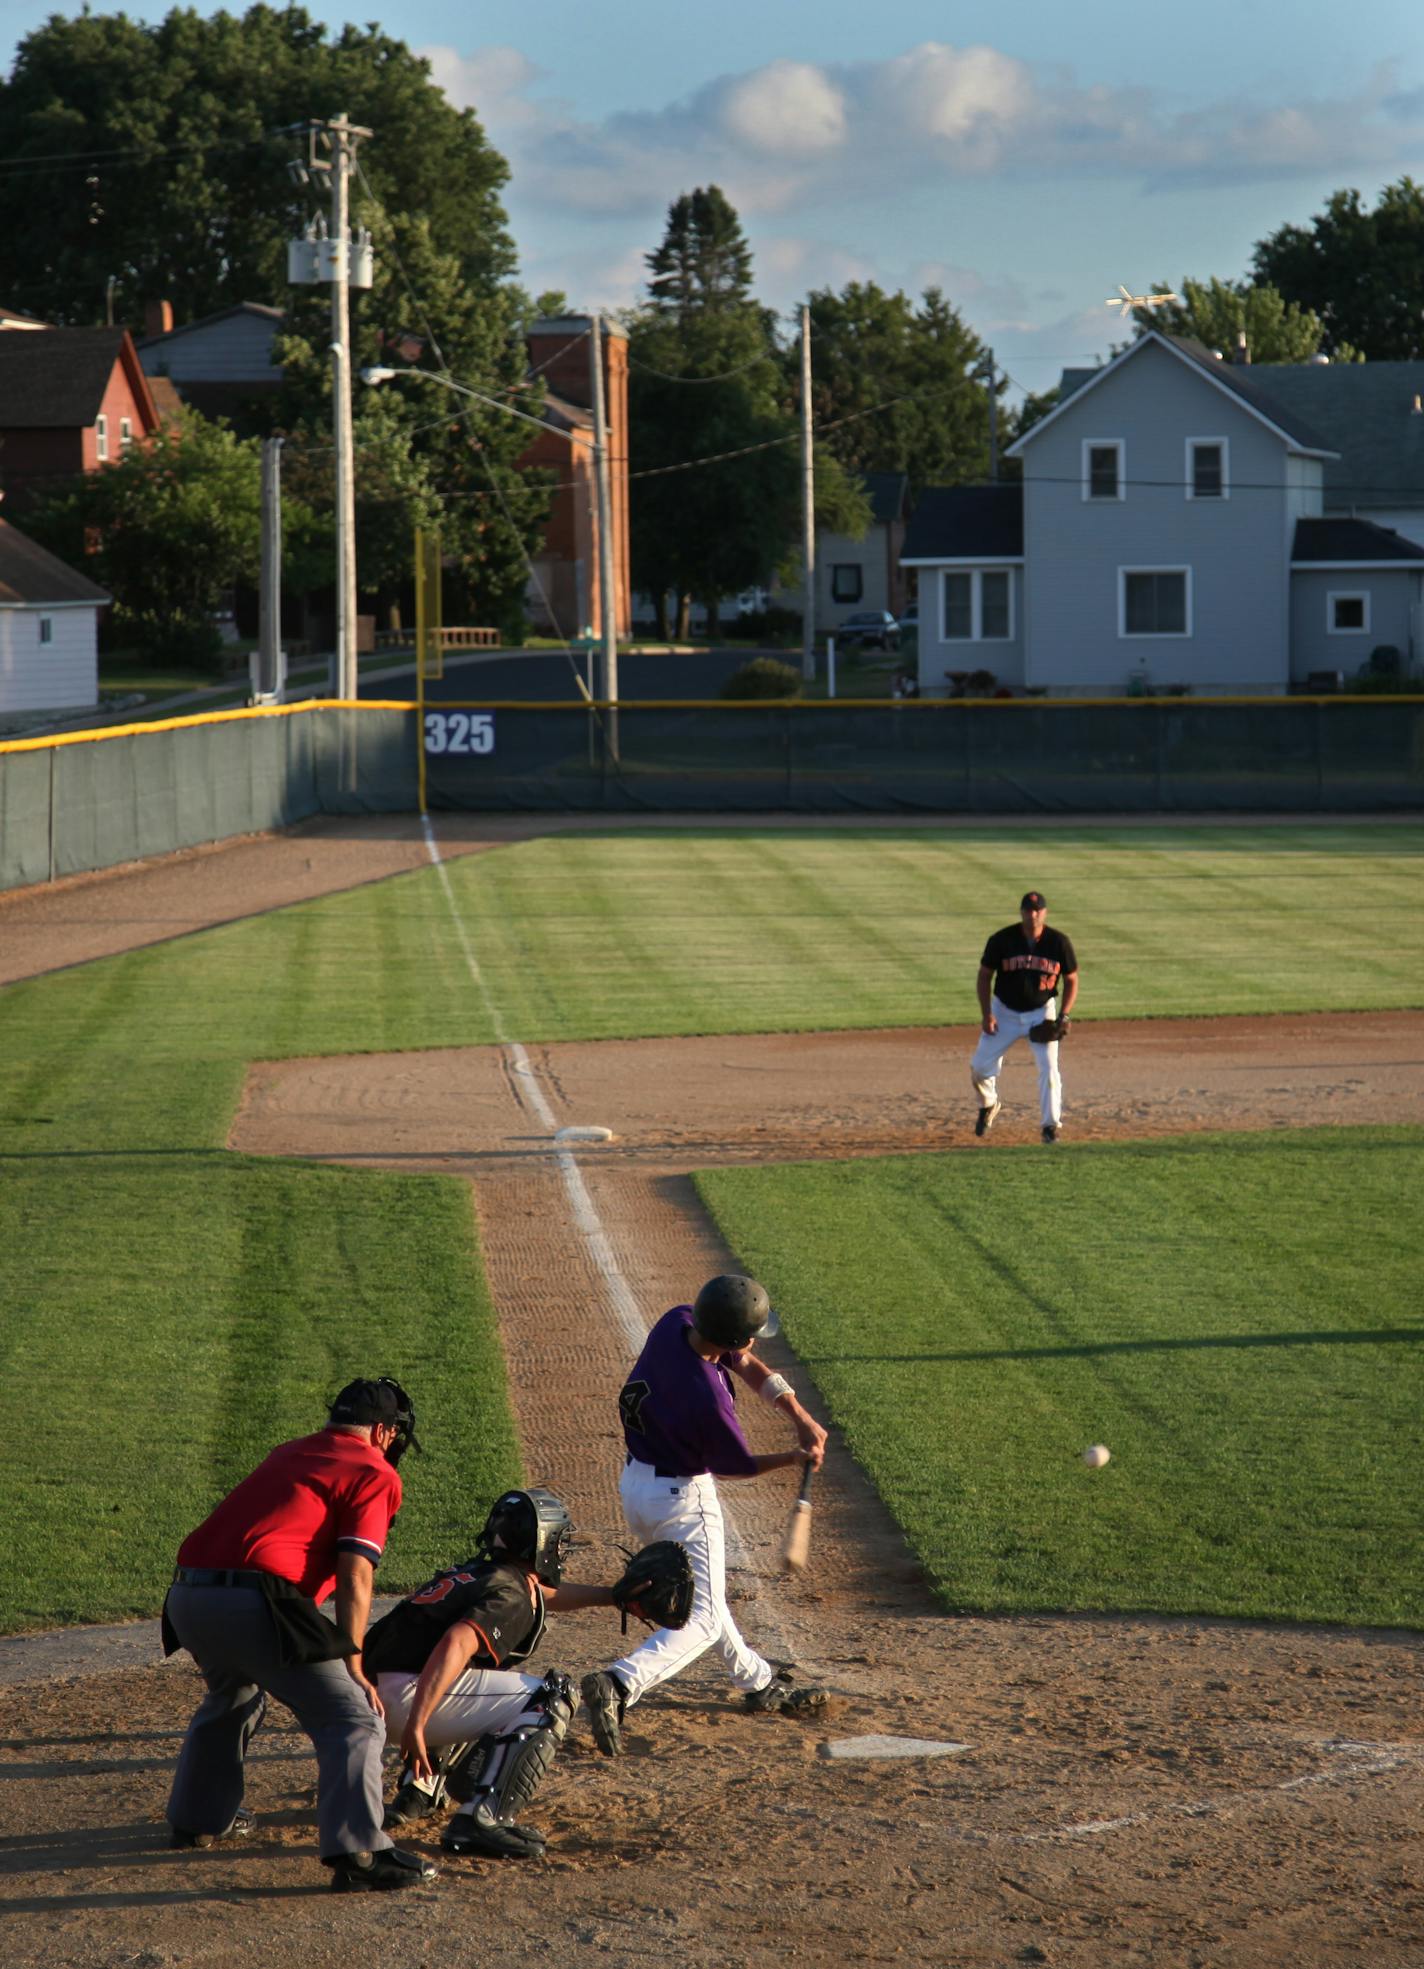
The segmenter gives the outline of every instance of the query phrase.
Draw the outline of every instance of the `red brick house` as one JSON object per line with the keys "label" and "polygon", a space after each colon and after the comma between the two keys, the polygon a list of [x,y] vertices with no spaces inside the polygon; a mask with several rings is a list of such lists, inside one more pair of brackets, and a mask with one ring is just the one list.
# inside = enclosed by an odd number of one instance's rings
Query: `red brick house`
{"label": "red brick house", "polygon": [[[588,317],[574,316],[536,321],[528,332],[530,371],[545,384],[544,419],[560,426],[559,434],[541,431],[519,460],[520,467],[550,469],[556,486],[542,547],[534,554],[535,578],[526,592],[526,612],[535,629],[568,637],[601,633],[602,610],[592,411],[592,384]],[[628,369],[626,333],[605,320],[603,339],[605,409],[609,439],[616,633],[624,639],[632,630],[628,519]]]}
{"label": "red brick house", "polygon": [[7,516],[14,517],[34,495],[71,476],[118,460],[131,445],[148,441],[161,419],[129,332],[121,328],[49,328],[25,333],[13,326],[0,332],[0,484]]}

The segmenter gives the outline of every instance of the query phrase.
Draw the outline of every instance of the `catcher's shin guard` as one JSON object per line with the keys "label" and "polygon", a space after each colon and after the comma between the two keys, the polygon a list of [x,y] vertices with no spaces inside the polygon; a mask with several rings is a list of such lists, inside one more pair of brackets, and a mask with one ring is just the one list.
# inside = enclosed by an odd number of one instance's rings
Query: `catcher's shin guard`
{"label": "catcher's shin guard", "polygon": [[422,1819],[443,1809],[452,1794],[448,1780],[452,1769],[467,1758],[473,1746],[461,1744],[443,1746],[434,1756],[434,1775],[426,1779],[416,1779],[410,1775],[409,1766],[403,1767],[397,1791],[385,1810],[383,1822],[386,1829]]}
{"label": "catcher's shin guard", "polygon": [[452,1768],[446,1777],[452,1792],[467,1799],[448,1824],[442,1838],[443,1848],[456,1854],[483,1854],[499,1857],[539,1857],[547,1844],[538,1831],[515,1823],[518,1812],[527,1806],[555,1759],[576,1708],[576,1696],[570,1677],[551,1670],[512,1730],[485,1738],[466,1752],[458,1771]]}

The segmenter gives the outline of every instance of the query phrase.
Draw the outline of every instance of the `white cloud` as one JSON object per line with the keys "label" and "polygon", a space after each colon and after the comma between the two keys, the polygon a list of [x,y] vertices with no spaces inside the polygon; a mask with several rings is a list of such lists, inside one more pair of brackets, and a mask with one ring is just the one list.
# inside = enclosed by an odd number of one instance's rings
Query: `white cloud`
{"label": "white cloud", "polygon": [[1054,182],[1110,176],[1152,190],[1401,167],[1410,145],[1424,144],[1424,90],[1403,86],[1396,69],[1384,64],[1354,94],[1292,102],[1254,102],[1228,97],[1186,108],[1171,106],[1152,91],[1079,82],[1071,71],[1026,63],[989,47],[928,42],[884,61],[829,65],[782,59],[750,72],[716,78],[658,112],[615,113],[598,123],[578,118],[565,103],[540,96],[541,71],[517,49],[488,47],[466,56],[447,46],[422,50],[452,102],[474,108],[512,165],[515,192],[531,202],[601,214],[647,214],[699,183],[718,182],[746,213],[807,210],[956,178]]}
{"label": "white cloud", "polygon": [[837,149],[845,140],[847,127],[846,100],[821,69],[805,63],[779,61],[735,83],[727,92],[722,109],[727,136],[764,154],[808,157]]}

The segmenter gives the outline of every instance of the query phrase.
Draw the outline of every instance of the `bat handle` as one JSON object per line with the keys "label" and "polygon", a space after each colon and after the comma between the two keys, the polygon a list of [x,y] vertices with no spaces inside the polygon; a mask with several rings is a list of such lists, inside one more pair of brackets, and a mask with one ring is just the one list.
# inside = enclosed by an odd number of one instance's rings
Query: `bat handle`
{"label": "bat handle", "polygon": [[797,1496],[797,1502],[804,1502],[808,1499],[814,1470],[813,1465],[808,1459],[804,1465]]}

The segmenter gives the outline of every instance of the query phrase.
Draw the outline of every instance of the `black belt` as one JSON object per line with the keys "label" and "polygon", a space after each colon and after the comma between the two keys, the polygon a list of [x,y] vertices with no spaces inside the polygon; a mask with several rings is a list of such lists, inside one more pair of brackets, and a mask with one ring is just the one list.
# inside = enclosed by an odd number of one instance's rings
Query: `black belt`
{"label": "black belt", "polygon": [[175,1569],[174,1584],[196,1587],[242,1587],[264,1590],[272,1575],[259,1570],[194,1568],[180,1566]]}
{"label": "black belt", "polygon": [[[689,1474],[653,1465],[644,1465],[653,1468],[656,1478],[674,1481],[690,1481]],[[630,1464],[643,1461],[628,1452],[625,1460]]]}

